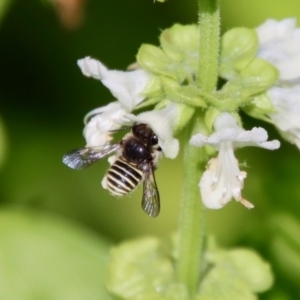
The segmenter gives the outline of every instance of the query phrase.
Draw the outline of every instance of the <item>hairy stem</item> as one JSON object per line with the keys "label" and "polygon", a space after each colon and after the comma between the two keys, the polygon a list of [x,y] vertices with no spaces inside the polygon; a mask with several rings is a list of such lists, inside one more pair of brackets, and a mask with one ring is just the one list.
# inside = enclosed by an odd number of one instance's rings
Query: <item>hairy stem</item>
{"label": "hairy stem", "polygon": [[206,163],[206,155],[203,148],[190,147],[189,140],[194,130],[186,132],[186,136],[184,154],[184,180],[182,192],[181,208],[180,212],[181,214],[179,228],[179,257],[177,263],[177,280],[185,284],[192,296],[195,293],[199,284],[200,270],[200,264],[202,256],[204,224],[203,211],[203,206],[201,202],[198,184]]}
{"label": "hairy stem", "polygon": [[199,14],[199,42],[200,40],[199,47],[198,73],[197,82],[199,87],[206,92],[210,92],[215,91],[218,77],[219,50],[220,30],[220,23],[219,0],[198,0]]}
{"label": "hairy stem", "polygon": [[[194,123],[190,131],[186,133],[184,144],[184,180],[182,194],[179,228],[179,245],[177,267],[177,280],[187,286],[191,297],[198,291],[201,266],[201,261],[203,254],[204,214],[204,209],[201,202],[198,184],[207,160],[207,156],[203,147],[199,149],[189,145],[189,140],[193,134],[200,131],[205,132],[205,125],[198,121],[205,119],[198,116],[199,120],[194,119]],[[203,92],[209,94],[215,90],[218,77],[219,45],[220,20],[219,13],[219,0],[198,0],[199,10],[199,55],[197,81],[198,86],[203,90]]]}

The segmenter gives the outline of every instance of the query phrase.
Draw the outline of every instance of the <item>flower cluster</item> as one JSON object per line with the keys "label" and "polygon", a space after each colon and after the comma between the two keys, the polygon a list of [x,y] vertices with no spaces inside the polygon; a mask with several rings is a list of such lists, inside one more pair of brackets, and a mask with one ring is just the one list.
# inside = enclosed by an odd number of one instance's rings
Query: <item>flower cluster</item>
{"label": "flower cluster", "polygon": [[279,77],[277,82],[268,91],[268,95],[274,106],[276,111],[269,114],[269,116],[284,138],[294,144],[300,149],[300,117],[299,119],[300,110],[300,28],[296,28],[296,19],[291,18],[278,21],[272,19],[268,20],[256,29],[259,41],[259,48],[256,56],[264,59],[274,65],[279,70]]}
{"label": "flower cluster", "polygon": [[[91,111],[85,118],[84,136],[89,147],[109,144],[112,139],[111,132],[120,128],[137,123],[144,123],[149,125],[158,137],[158,144],[165,156],[172,159],[177,156],[180,142],[173,136],[188,124],[195,117],[203,116],[204,130],[192,136],[190,140],[190,146],[197,147],[209,146],[219,153],[217,157],[211,158],[199,183],[200,191],[204,205],[215,210],[221,208],[233,198],[248,208],[253,208],[252,204],[243,198],[241,193],[247,173],[240,170],[238,161],[234,155],[234,150],[247,146],[255,146],[270,150],[278,149],[280,145],[278,140],[268,141],[268,135],[265,129],[258,127],[248,130],[243,130],[238,113],[241,109],[251,116],[273,123],[278,129],[284,138],[300,147],[300,29],[296,29],[296,19],[287,19],[282,21],[268,20],[256,29],[234,28],[223,35],[221,42],[219,76],[225,80],[225,84],[218,90],[208,95],[196,83],[198,54],[198,31],[196,25],[181,26],[177,24],[161,33],[160,40],[161,47],[143,44],[137,55],[137,69],[125,72],[109,70],[100,62],[89,57],[79,60],[78,64],[83,74],[101,81],[111,92],[115,100],[107,105]],[[134,110],[153,105],[155,109],[135,115]]]}

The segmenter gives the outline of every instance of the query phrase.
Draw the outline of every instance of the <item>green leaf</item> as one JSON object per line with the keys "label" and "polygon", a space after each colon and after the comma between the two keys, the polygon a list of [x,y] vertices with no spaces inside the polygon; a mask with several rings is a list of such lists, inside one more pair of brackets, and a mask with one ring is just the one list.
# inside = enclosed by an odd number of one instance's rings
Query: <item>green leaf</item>
{"label": "green leaf", "polygon": [[217,300],[221,299],[224,300],[239,299],[248,300],[257,299],[255,293],[257,293],[265,291],[271,287],[273,280],[269,264],[263,261],[254,251],[247,249],[232,249],[234,250],[216,252],[209,260],[212,265],[203,279],[200,286],[199,294],[196,300]]}
{"label": "green leaf", "polygon": [[244,69],[251,61],[254,57],[257,51],[258,45],[258,39],[255,30],[246,28],[233,28],[224,34],[221,40],[220,70],[220,75],[221,77],[229,79],[236,75],[236,73]]}
{"label": "green leaf", "polygon": [[123,243],[120,246],[113,248],[108,269],[107,286],[110,291],[123,299],[138,300],[171,300],[175,299],[182,300],[189,300],[188,294],[186,289],[182,284],[176,283],[175,278],[174,267],[170,255],[166,252],[159,239],[149,237]]}
{"label": "green leaf", "polygon": [[[171,300],[175,299],[182,300],[190,299],[187,290],[185,286],[177,282],[175,275],[174,261],[176,261],[178,253],[178,240],[175,236],[163,242],[156,238],[150,237],[122,243],[117,247],[113,248],[108,269],[107,284],[109,290],[114,294],[124,299],[133,300]],[[197,296],[193,299],[202,300],[230,300],[234,299],[253,300],[257,299],[255,293],[262,292],[270,288],[273,280],[269,265],[260,258],[254,251],[247,249],[235,249],[227,251],[219,250],[215,244],[209,243],[208,247],[205,253],[203,265],[207,265],[207,270],[202,274],[202,278]]]}
{"label": "green leaf", "polygon": [[37,299],[74,300],[81,299],[97,300],[116,299],[108,293],[104,285],[104,276],[108,254],[108,244],[99,237],[75,224],[64,221],[59,218],[35,211],[15,210],[2,208],[0,215],[0,299],[29,300]]}
{"label": "green leaf", "polygon": [[248,286],[251,291],[256,293],[263,292],[267,290],[271,287],[273,283],[273,279],[270,265],[261,258],[253,250],[247,249],[233,249],[227,253],[223,259],[228,261],[226,263],[231,263],[232,270],[234,269],[236,273],[240,278],[246,282]]}

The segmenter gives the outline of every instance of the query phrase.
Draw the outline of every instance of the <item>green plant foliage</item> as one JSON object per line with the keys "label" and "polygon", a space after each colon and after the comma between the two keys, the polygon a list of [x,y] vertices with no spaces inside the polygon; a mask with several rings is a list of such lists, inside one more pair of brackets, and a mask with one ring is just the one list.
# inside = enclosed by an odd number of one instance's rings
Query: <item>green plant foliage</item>
{"label": "green plant foliage", "polygon": [[[172,239],[163,241],[156,238],[149,237],[122,243],[122,244],[112,249],[108,270],[107,284],[110,291],[114,294],[126,299],[134,300],[141,299],[166,299],[170,300],[181,299],[190,299],[188,295],[187,288],[182,284],[176,282],[174,263],[178,254],[177,244],[178,242],[175,235]],[[252,300],[257,299],[256,293],[264,292],[270,288],[273,282],[273,277],[270,269],[270,265],[260,258],[254,251],[247,249],[241,249],[225,250],[217,248],[212,242],[209,242],[204,259],[205,271],[202,276],[198,293],[194,298],[198,300],[223,300],[239,299]]]}
{"label": "green plant foliage", "polygon": [[253,96],[264,91],[275,83],[278,77],[278,72],[276,68],[267,62],[259,58],[255,58],[244,68],[239,72],[237,76],[233,77],[222,89],[223,93],[239,101],[243,100],[245,98]]}
{"label": "green plant foliage", "polygon": [[198,30],[196,25],[183,25],[175,24],[170,28],[163,31],[160,37],[161,48],[151,45],[144,44],[140,48],[137,55],[137,60],[140,66],[156,75],[169,77],[181,83],[185,81],[192,83],[196,74],[197,60],[198,54],[197,50]]}
{"label": "green plant foliage", "polygon": [[154,300],[165,299],[167,300],[176,299],[189,300],[187,289],[181,284],[175,283],[175,275],[172,261],[170,258],[170,254],[165,252],[159,239],[149,237],[137,240],[126,242],[112,249],[108,271],[107,284],[109,290],[113,293],[125,299],[136,300],[140,299],[147,300]]}
{"label": "green plant foliage", "polygon": [[200,296],[196,299],[225,299],[257,299],[255,293],[263,292],[269,289],[273,282],[272,274],[270,269],[270,265],[261,259],[254,251],[247,249],[242,249],[236,248],[236,249],[218,254],[213,260],[215,265],[209,270],[200,287]]}
{"label": "green plant foliage", "polygon": [[104,283],[105,268],[108,255],[108,244],[99,237],[77,225],[69,223],[51,215],[35,211],[7,209],[0,210],[0,299],[28,300],[37,299],[74,300],[91,299],[114,299],[106,290]]}
{"label": "green plant foliage", "polygon": [[[164,236],[176,228],[179,210],[178,197],[183,176],[181,158],[172,161],[164,159],[155,173],[161,196],[162,211],[160,217],[154,221],[146,217],[140,209],[141,188],[122,200],[115,199],[102,190],[100,182],[109,166],[105,160],[87,170],[78,173],[68,170],[61,162],[62,155],[73,148],[85,145],[81,134],[83,115],[92,109],[106,104],[112,97],[98,82],[84,78],[76,65],[76,60],[86,55],[100,58],[109,68],[122,69],[135,60],[136,48],[142,43],[157,44],[157,35],[165,39],[164,49],[157,47],[162,56],[147,53],[156,69],[162,68],[161,74],[153,75],[153,82],[149,88],[148,99],[137,108],[167,103],[159,78],[175,80],[185,89],[190,78],[179,83],[185,77],[180,65],[181,49],[191,44],[186,34],[182,36],[187,44],[178,44],[175,32],[183,32],[179,24],[166,31],[161,31],[175,22],[185,24],[197,23],[196,1],[168,0],[162,5],[148,1],[86,1],[85,21],[78,30],[70,31],[62,27],[53,7],[41,5],[41,1],[26,1],[0,0],[0,46],[1,85],[0,89],[1,111],[9,144],[5,159],[1,159],[1,152],[6,144],[0,130],[1,204],[16,204],[29,209],[38,207],[40,212],[5,210],[0,213],[0,280],[0,300],[28,299],[55,300],[56,292],[69,289],[76,292],[68,298],[73,299],[87,291],[81,299],[93,299],[90,291],[97,290],[95,299],[110,299],[102,285],[104,261],[107,257],[107,246],[96,237],[82,230],[80,226],[91,228],[100,235],[104,234],[117,241],[148,234]],[[300,217],[299,150],[283,141],[279,152],[266,153],[260,149],[246,149],[236,152],[242,166],[247,166],[248,175],[243,196],[256,204],[254,210],[248,211],[234,203],[220,211],[207,211],[207,231],[213,233],[218,241],[229,248],[237,245],[258,248],[267,260],[272,262],[275,279],[271,292],[260,296],[263,300],[291,300],[300,299],[299,276],[300,272],[299,221]],[[221,74],[226,78],[238,74],[252,60],[257,41],[252,29],[239,28],[243,26],[253,28],[270,18],[280,19],[292,17],[300,18],[300,0],[281,0],[272,2],[256,0],[250,1],[221,0],[222,32],[228,31],[222,38]],[[199,92],[197,96],[207,103],[204,127],[208,135],[215,119],[222,109],[236,112],[238,107],[228,95],[215,95],[215,99],[208,99]],[[269,121],[265,115],[274,109],[266,94],[258,94],[245,101],[240,108],[253,117]],[[279,139],[278,133],[266,123],[254,123],[252,118],[242,115],[244,127],[262,126],[266,128],[270,137]],[[203,109],[180,104],[182,124],[186,123],[194,113],[203,112]],[[165,63],[170,60],[165,51],[178,60],[168,66],[181,72],[180,76],[173,76]],[[53,211],[62,218],[75,220],[79,226],[74,226],[48,215]],[[276,211],[286,211],[287,215],[274,218],[271,231],[266,232]],[[173,296],[184,297],[184,288],[175,285]],[[175,93],[174,102],[181,102],[182,90],[169,91]],[[231,282],[217,276],[215,271],[209,276],[228,282],[227,292]],[[165,265],[169,265],[168,255],[160,258]],[[230,89],[233,95],[236,91],[233,84]],[[220,274],[228,274],[220,266]],[[254,297],[252,292],[247,292],[247,297]],[[237,26],[236,32],[227,30]],[[234,41],[236,48],[228,48]],[[256,89],[255,81],[251,81],[252,86]],[[60,299],[68,299],[65,293]],[[265,71],[263,66],[259,75]],[[123,136],[122,132],[115,135]]]}
{"label": "green plant foliage", "polygon": [[222,54],[220,58],[220,76],[229,79],[248,65],[255,55],[258,47],[258,41],[256,32],[252,29],[244,28],[235,28],[228,31],[222,36],[221,43],[221,52]]}
{"label": "green plant foliage", "polygon": [[181,62],[185,61],[185,64],[190,65],[191,68],[193,68],[193,64],[198,55],[198,36],[199,34],[197,25],[186,25],[184,26],[179,24],[175,24],[170,28],[163,31],[160,38],[161,47],[170,58],[175,61]]}

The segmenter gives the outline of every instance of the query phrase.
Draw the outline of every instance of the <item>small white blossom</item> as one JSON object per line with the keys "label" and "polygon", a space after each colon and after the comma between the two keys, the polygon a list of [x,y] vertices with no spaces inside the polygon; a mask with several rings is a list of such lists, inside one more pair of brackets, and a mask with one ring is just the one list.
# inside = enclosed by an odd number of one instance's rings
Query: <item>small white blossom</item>
{"label": "small white blossom", "polygon": [[269,115],[272,120],[279,130],[283,137],[289,141],[294,144],[300,149],[300,85],[296,85],[291,87],[272,87],[268,92],[268,94],[277,111],[277,112],[270,114]]}
{"label": "small white blossom", "polygon": [[205,145],[209,145],[219,152],[218,157],[210,160],[208,166],[201,179],[199,185],[203,203],[207,207],[213,209],[217,209],[221,208],[229,202],[232,198],[241,203],[249,209],[254,207],[251,203],[244,199],[241,194],[246,176],[246,172],[240,171],[238,161],[234,155],[234,149],[249,146],[255,146],[271,150],[279,148],[280,144],[278,140],[267,141],[268,135],[266,131],[262,128],[257,128],[247,131],[237,125],[237,121],[231,114],[224,112],[219,115],[214,123],[215,133],[207,137],[200,133],[193,136],[190,141],[191,146],[201,147]]}
{"label": "small white blossom", "polygon": [[145,112],[138,115],[126,115],[127,120],[131,122],[142,123],[148,124],[158,137],[158,143],[162,150],[165,156],[172,159],[176,157],[179,151],[179,144],[178,140],[173,137],[173,130],[178,119],[177,108],[175,104],[171,104],[164,108],[164,109]]}
{"label": "small white blossom", "polygon": [[288,18],[281,21],[277,21],[273,19],[268,20],[257,28],[256,29],[259,41],[259,47],[257,56],[264,59],[274,65],[280,72],[279,79],[281,82],[292,81],[299,81],[300,77],[300,29],[296,27],[296,19],[292,18]]}
{"label": "small white blossom", "polygon": [[87,56],[86,58],[78,60],[78,65],[84,75],[98,79],[110,90],[112,94],[117,100],[105,106],[96,109],[90,112],[85,118],[85,122],[84,135],[88,146],[96,146],[103,145],[110,142],[111,138],[111,131],[122,127],[120,121],[125,115],[129,113],[139,104],[145,99],[143,91],[148,83],[150,78],[149,74],[143,70],[139,69],[132,71],[126,71],[109,70],[100,62]]}
{"label": "small white blossom", "polygon": [[95,146],[100,146],[109,143],[112,139],[111,134],[113,133],[110,131],[119,129],[122,126],[118,123],[118,120],[128,113],[127,112],[120,103],[115,101],[105,106],[95,109],[88,113],[85,117],[85,127],[83,133],[86,140],[86,147]]}
{"label": "small white blossom", "polygon": [[279,79],[275,86],[271,87],[267,93],[273,104],[277,112],[269,114],[269,116],[284,138],[296,145],[300,150],[300,28],[296,28],[296,19],[291,18],[280,21],[270,19],[256,29],[258,34],[259,42],[259,48],[257,56],[266,60],[277,68],[279,72]]}

